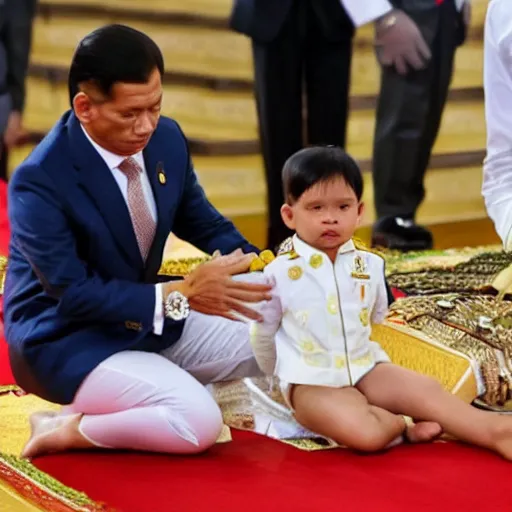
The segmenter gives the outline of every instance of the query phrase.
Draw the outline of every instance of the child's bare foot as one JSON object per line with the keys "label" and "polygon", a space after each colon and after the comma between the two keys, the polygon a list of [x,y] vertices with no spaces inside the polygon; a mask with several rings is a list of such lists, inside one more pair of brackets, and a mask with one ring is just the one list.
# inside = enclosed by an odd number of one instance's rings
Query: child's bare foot
{"label": "child's bare foot", "polygon": [[79,432],[78,427],[82,415],[74,415],[62,416],[55,412],[39,412],[33,414],[30,418],[31,432],[31,436],[22,453],[22,457],[26,458],[30,458],[42,455],[48,453],[52,453],[66,450],[73,447],[77,444],[78,437],[83,438]]}
{"label": "child's bare foot", "polygon": [[415,443],[423,443],[431,441],[441,435],[442,431],[442,427],[438,423],[429,421],[423,421],[414,424],[408,425],[405,431],[404,435],[408,442]]}

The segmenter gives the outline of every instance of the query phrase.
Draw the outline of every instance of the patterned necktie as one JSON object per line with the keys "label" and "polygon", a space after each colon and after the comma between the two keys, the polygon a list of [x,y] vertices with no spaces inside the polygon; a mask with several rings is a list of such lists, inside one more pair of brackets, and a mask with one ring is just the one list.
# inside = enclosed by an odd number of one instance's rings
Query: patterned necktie
{"label": "patterned necktie", "polygon": [[119,169],[127,176],[128,181],[127,202],[134,230],[141,254],[144,261],[146,260],[154,238],[156,229],[156,224],[152,216],[148,205],[145,198],[141,180],[142,169],[132,157],[126,159],[119,165]]}

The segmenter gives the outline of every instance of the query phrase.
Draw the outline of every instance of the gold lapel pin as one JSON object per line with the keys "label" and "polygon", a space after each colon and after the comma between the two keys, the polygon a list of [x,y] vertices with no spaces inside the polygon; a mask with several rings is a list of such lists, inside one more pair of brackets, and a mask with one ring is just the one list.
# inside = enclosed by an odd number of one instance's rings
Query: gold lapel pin
{"label": "gold lapel pin", "polygon": [[164,171],[163,164],[162,162],[158,162],[157,167],[158,179],[161,185],[165,185],[166,183],[166,176]]}

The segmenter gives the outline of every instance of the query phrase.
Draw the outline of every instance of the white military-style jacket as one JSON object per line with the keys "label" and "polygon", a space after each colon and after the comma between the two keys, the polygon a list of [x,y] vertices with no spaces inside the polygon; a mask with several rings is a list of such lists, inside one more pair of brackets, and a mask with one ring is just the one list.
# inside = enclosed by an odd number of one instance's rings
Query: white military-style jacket
{"label": "white military-style jacket", "polygon": [[281,380],[290,383],[340,387],[354,385],[379,362],[389,361],[388,357],[377,343],[370,341],[371,325],[382,321],[386,316],[388,305],[383,259],[370,252],[358,250],[351,239],[340,248],[334,265],[326,254],[311,247],[295,235],[293,239],[293,250],[278,257],[264,269],[265,275],[275,282],[273,299],[262,306],[263,322],[250,324],[251,342],[257,360],[264,373],[277,375]]}

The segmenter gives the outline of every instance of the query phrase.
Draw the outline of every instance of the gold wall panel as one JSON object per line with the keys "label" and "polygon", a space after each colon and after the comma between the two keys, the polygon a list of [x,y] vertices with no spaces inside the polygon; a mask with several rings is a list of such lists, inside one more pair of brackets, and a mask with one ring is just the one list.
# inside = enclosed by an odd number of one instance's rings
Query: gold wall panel
{"label": "gold wall panel", "polygon": [[[192,26],[138,22],[131,20],[124,20],[124,22],[147,33],[159,44],[165,57],[167,71],[219,78],[253,80],[252,57],[249,38],[228,30],[203,28]],[[123,19],[112,19],[106,16],[82,19],[69,16],[55,16],[48,19],[38,18],[35,23],[32,62],[38,64],[63,66],[68,67],[77,44],[83,36],[99,26],[112,22],[123,22]],[[352,73],[352,95],[377,94],[379,88],[380,72],[370,43],[364,47],[355,46]],[[472,40],[458,50],[453,83],[453,88],[482,87],[482,42]]]}
{"label": "gold wall panel", "polygon": [[[257,118],[252,92],[215,91],[197,86],[165,85],[165,90],[162,114],[177,118],[188,137],[209,141],[256,141],[258,137]],[[486,143],[484,108],[482,101],[475,102],[450,102],[446,108],[439,136],[434,149],[434,153],[455,153],[484,148]],[[47,131],[64,111],[69,108],[67,88],[67,84],[59,83],[52,85],[44,79],[30,78],[28,82],[26,125],[30,130]],[[350,116],[348,134],[348,149],[357,159],[369,159],[372,154],[372,145],[375,122],[375,113],[373,109],[353,111]]]}

